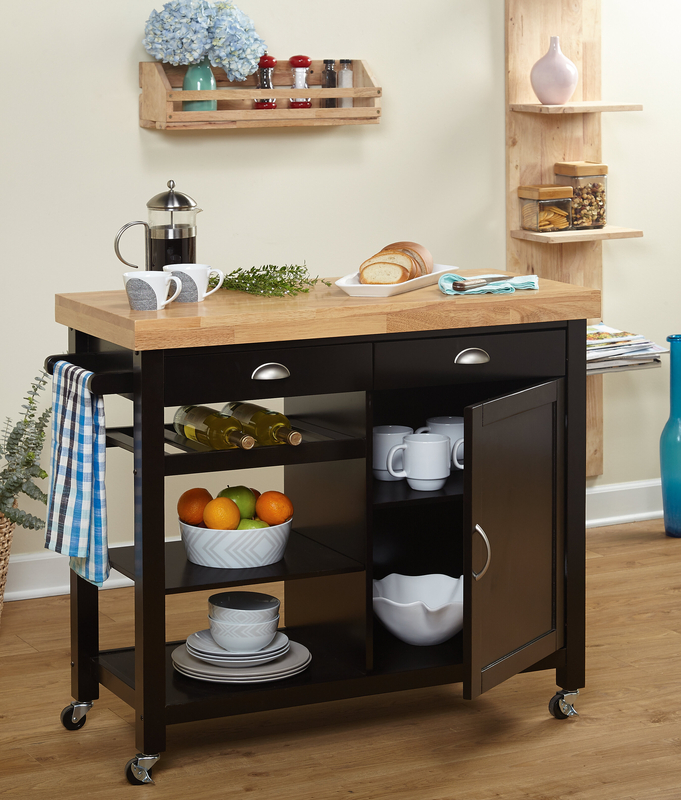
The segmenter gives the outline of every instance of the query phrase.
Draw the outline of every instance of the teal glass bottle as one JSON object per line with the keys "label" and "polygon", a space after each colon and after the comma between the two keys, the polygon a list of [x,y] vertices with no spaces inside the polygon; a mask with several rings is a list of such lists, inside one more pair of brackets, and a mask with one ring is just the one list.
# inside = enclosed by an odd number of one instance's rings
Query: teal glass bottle
{"label": "teal glass bottle", "polygon": [[[189,65],[183,81],[183,90],[213,90],[217,88],[215,79],[208,58],[205,58],[197,64]],[[217,101],[213,100],[205,101],[188,101],[182,103],[182,111],[211,111],[217,109]]]}
{"label": "teal glass bottle", "polygon": [[667,340],[670,344],[670,416],[662,432],[660,442],[660,465],[665,533],[669,536],[681,538],[681,334],[667,336]]}

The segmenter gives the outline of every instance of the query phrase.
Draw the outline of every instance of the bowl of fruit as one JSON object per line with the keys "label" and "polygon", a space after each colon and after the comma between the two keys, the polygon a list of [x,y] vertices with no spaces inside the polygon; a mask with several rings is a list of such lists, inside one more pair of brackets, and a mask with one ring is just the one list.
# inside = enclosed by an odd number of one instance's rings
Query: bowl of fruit
{"label": "bowl of fruit", "polygon": [[248,568],[264,566],[275,563],[282,558],[290,535],[293,513],[293,506],[290,499],[283,493],[276,491],[259,492],[244,486],[235,486],[224,489],[214,498],[206,489],[198,488],[185,491],[179,499],[177,508],[181,535],[189,561],[202,566],[218,568]]}

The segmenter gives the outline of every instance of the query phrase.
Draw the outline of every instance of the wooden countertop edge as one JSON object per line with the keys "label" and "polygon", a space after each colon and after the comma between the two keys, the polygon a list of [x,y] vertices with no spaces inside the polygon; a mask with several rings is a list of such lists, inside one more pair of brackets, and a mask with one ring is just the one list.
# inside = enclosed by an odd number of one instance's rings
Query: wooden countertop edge
{"label": "wooden countertop edge", "polygon": [[[524,291],[509,295],[446,296],[433,286],[389,298],[355,298],[347,296],[336,287],[319,287],[312,293],[291,298],[260,299],[250,296],[223,296],[219,315],[208,298],[198,309],[193,303],[191,310],[176,305],[159,312],[134,312],[129,310],[124,291],[60,294],[55,296],[55,318],[57,322],[133,350],[147,350],[314,339],[515,324],[599,318],[601,314],[600,290],[540,279],[538,292]],[[266,320],[261,302],[268,303]]]}

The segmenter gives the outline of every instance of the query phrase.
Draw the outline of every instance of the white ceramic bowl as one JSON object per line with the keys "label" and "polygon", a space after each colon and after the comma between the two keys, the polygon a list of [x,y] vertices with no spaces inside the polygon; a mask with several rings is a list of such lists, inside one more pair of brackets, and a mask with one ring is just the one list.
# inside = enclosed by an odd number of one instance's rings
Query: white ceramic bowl
{"label": "white ceramic bowl", "polygon": [[408,576],[393,573],[380,580],[373,580],[373,605],[375,613],[391,633],[408,644],[424,646],[442,643],[460,631],[463,626],[463,576],[457,579],[443,574]]}
{"label": "white ceramic bowl", "polygon": [[216,593],[208,598],[209,617],[234,624],[241,624],[266,622],[277,616],[279,612],[280,602],[278,598],[261,592],[241,591]]}
{"label": "white ceramic bowl", "polygon": [[257,529],[239,530],[220,530],[197,527],[179,521],[181,534],[189,561],[204,566],[219,568],[249,568],[269,565],[282,559],[291,530],[292,519],[280,525]]}
{"label": "white ceramic bowl", "polygon": [[235,624],[221,620],[215,620],[209,616],[210,631],[215,642],[221,647],[231,652],[256,652],[267,646],[275,637],[279,621],[279,615],[266,622],[247,624]]}

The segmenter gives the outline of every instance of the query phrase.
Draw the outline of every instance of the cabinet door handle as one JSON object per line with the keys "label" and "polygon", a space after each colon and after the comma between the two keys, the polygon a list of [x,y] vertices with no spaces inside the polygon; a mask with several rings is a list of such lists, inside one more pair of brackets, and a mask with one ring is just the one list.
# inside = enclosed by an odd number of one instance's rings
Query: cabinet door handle
{"label": "cabinet door handle", "polygon": [[270,362],[261,365],[256,368],[251,375],[251,379],[256,380],[280,380],[290,377],[290,371],[284,365],[274,362]]}
{"label": "cabinet door handle", "polygon": [[474,531],[478,532],[482,538],[486,546],[487,554],[486,561],[481,571],[477,573],[473,571],[473,576],[476,581],[481,579],[485,574],[489,567],[491,559],[491,546],[488,537],[480,525],[476,524]]}
{"label": "cabinet door handle", "polygon": [[454,359],[454,363],[467,365],[488,363],[490,360],[489,354],[484,350],[480,348],[467,348],[458,353]]}

